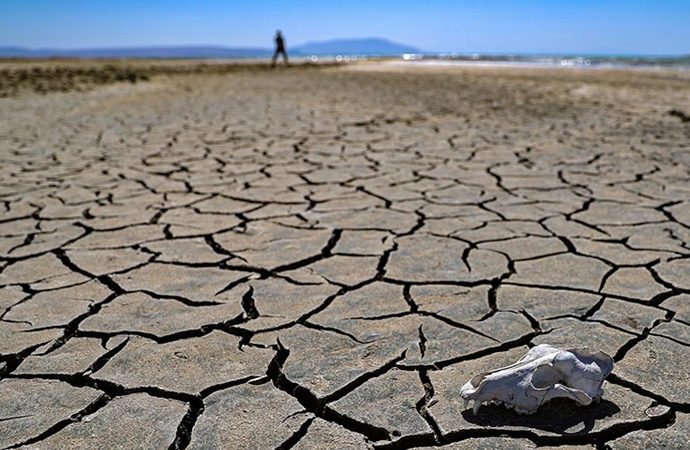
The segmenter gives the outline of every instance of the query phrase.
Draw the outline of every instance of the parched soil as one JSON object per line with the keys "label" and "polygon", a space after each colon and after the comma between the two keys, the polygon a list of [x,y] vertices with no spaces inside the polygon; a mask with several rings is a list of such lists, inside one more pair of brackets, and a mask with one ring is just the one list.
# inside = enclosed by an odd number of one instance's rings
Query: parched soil
{"label": "parched soil", "polygon": [[[111,69],[106,63],[44,63],[37,69],[14,63],[0,67],[0,149],[0,448],[471,448],[528,448],[538,446],[617,448],[684,448],[690,428],[690,129],[690,79],[687,72],[421,67],[380,62],[334,67],[270,69],[264,65],[207,69],[175,61],[155,64],[123,62]],[[515,362],[535,344],[602,349],[616,361],[600,402],[583,407],[554,399],[530,417],[493,405],[482,406],[477,415],[464,407],[458,391],[475,374]]]}

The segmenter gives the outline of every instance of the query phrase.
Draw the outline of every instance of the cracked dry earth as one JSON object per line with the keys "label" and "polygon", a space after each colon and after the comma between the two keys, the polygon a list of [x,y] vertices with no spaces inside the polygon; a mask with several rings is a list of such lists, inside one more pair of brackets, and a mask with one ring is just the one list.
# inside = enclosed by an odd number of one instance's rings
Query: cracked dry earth
{"label": "cracked dry earth", "polygon": [[[382,65],[161,77],[146,83],[109,85],[88,92],[33,95],[0,100],[1,185],[0,194],[0,448],[414,448],[522,448],[548,446],[615,448],[683,448],[690,432],[690,203],[690,125],[667,113],[690,105],[690,82],[682,72],[485,69],[412,69]],[[476,417],[462,408],[458,389],[475,373],[511,363],[536,344],[598,347],[617,361],[600,404],[579,408],[554,400],[532,416],[518,416],[497,406],[483,406]]]}

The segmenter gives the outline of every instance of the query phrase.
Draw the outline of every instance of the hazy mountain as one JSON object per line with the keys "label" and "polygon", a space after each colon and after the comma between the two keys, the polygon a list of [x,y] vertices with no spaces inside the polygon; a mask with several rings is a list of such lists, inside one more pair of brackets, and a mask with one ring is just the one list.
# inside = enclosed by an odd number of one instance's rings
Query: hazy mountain
{"label": "hazy mountain", "polygon": [[272,50],[267,48],[253,48],[210,46],[185,46],[173,47],[153,46],[151,47],[137,47],[78,49],[30,49],[19,47],[0,47],[0,57],[37,58],[59,57],[68,58],[242,58],[265,57],[272,55]]}
{"label": "hazy mountain", "polygon": [[364,38],[360,39],[336,39],[324,41],[315,41],[296,46],[292,50],[296,53],[308,55],[334,55],[341,54],[346,55],[350,54],[361,55],[397,55],[405,53],[421,53],[419,49],[408,45],[397,43],[381,38]]}

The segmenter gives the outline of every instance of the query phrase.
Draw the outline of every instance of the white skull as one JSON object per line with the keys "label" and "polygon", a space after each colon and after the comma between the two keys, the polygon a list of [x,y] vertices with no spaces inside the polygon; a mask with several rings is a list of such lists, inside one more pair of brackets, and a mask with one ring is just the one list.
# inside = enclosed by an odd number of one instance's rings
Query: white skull
{"label": "white skull", "polygon": [[476,375],[461,388],[460,395],[464,399],[466,408],[470,400],[474,400],[473,411],[476,414],[482,404],[502,404],[509,409],[514,409],[519,414],[533,414],[543,404],[554,398],[563,397],[576,401],[578,405],[589,405],[593,400],[598,401],[603,393],[602,386],[604,379],[612,372],[614,363],[609,355],[601,351],[593,352],[586,348],[564,350],[545,344],[530,349],[522,358],[512,365]]}

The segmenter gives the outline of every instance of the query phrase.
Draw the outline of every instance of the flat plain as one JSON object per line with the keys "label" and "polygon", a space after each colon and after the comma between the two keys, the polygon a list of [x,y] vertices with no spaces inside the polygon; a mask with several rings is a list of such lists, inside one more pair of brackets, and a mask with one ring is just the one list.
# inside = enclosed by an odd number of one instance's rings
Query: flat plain
{"label": "flat plain", "polygon": [[[48,61],[0,63],[0,364],[0,448],[315,448],[527,448],[544,445],[571,448],[684,448],[690,431],[690,123],[690,73],[670,70],[602,70],[416,66],[384,62],[270,69],[260,65]],[[458,390],[474,374],[515,362],[534,344],[603,349],[616,360],[601,403],[579,408],[555,399],[533,416],[519,416],[498,406],[483,406],[476,416],[463,408]]]}

